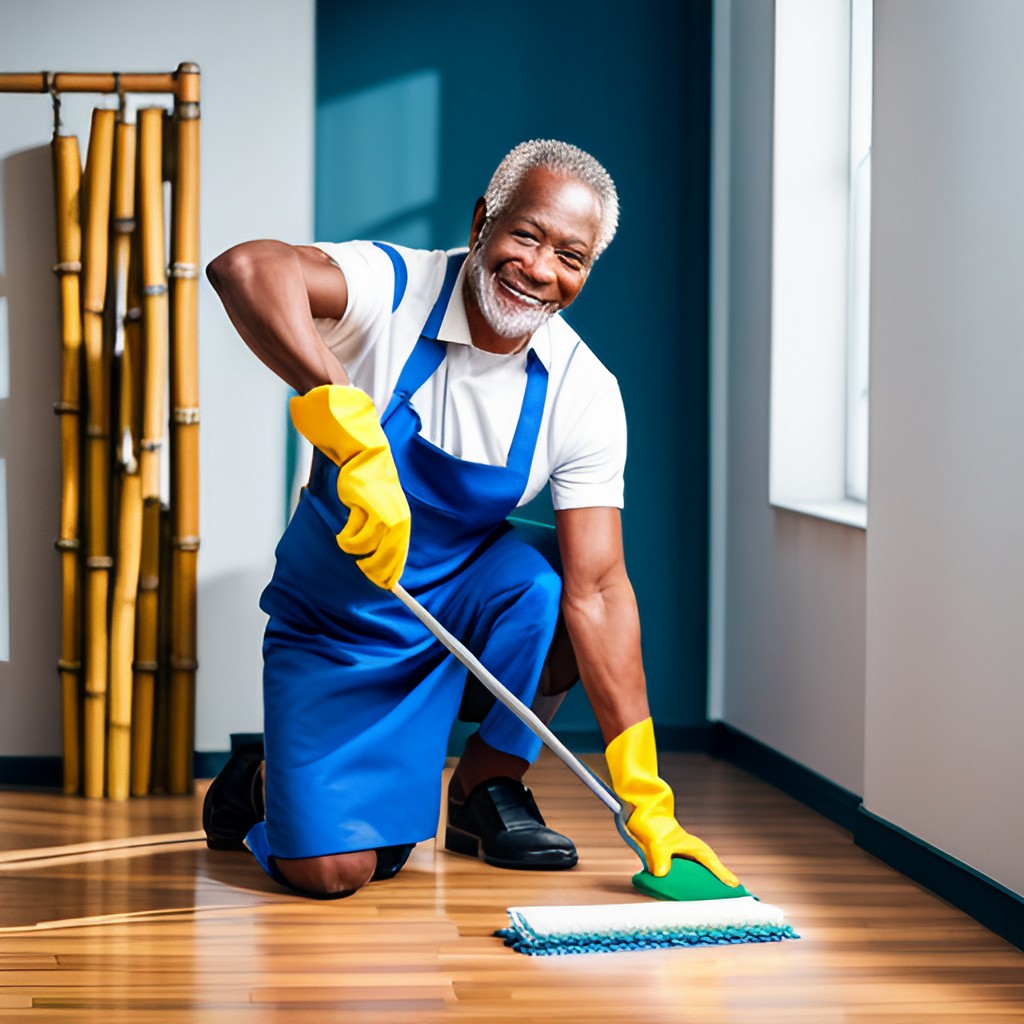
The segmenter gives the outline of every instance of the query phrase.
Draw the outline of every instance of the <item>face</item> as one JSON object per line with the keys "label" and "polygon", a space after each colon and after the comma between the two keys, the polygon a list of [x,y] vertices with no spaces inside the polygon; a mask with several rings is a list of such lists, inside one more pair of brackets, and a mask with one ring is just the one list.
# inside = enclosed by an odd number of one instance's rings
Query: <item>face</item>
{"label": "face", "polygon": [[545,168],[530,170],[504,213],[484,229],[484,210],[478,205],[471,236],[472,259],[468,280],[471,302],[488,328],[500,339],[515,341],[528,339],[552,314],[570,305],[585,283],[591,264],[600,227],[601,209],[599,199],[589,186]]}

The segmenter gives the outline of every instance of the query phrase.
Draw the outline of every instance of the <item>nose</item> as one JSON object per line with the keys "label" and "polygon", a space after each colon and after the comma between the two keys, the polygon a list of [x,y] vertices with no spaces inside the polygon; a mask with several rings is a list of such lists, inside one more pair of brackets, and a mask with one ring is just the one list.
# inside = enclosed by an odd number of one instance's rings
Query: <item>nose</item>
{"label": "nose", "polygon": [[534,282],[541,285],[553,283],[557,280],[557,256],[553,247],[549,245],[541,244],[527,251],[522,260],[523,271]]}

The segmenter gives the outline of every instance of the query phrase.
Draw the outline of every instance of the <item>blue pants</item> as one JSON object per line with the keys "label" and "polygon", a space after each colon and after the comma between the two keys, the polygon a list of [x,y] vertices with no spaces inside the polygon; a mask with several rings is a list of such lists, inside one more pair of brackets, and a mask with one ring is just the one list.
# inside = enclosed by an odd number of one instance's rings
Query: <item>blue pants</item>
{"label": "blue pants", "polygon": [[[305,495],[278,548],[277,570],[260,603],[270,616],[264,644],[264,689],[267,772],[267,832],[271,853],[282,858],[308,857],[417,842],[435,835],[440,808],[440,782],[448,736],[462,696],[466,673],[395,597],[370,583],[350,558],[338,550],[334,536]],[[535,549],[501,530],[458,573],[415,592],[418,599],[527,705],[532,701],[557,620],[561,585],[558,574]],[[501,705],[487,713],[479,731],[482,739],[497,749],[532,762],[539,750],[539,740]]]}

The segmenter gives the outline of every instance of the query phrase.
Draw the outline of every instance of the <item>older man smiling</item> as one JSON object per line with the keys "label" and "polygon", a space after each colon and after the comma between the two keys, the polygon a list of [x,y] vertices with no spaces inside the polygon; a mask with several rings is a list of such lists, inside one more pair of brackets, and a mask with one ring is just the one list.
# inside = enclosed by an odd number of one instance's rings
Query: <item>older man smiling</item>
{"label": "older man smiling", "polygon": [[[208,792],[203,822],[211,847],[246,844],[271,876],[296,891],[321,898],[345,895],[399,871],[413,845],[436,832],[446,740],[459,709],[478,704],[480,727],[469,741],[448,788],[446,846],[502,868],[565,869],[578,862],[572,841],[547,827],[522,777],[540,749],[537,739],[504,708],[475,700],[462,670],[388,592],[398,581],[467,644],[507,687],[549,719],[566,689],[580,677],[607,744],[613,785],[635,808],[629,825],[657,875],[667,872],[673,854],[697,860],[732,885],[736,881],[708,847],[675,822],[672,792],[658,776],[640,649],[638,611],[623,559],[620,520],[626,447],[625,417],[616,380],[559,314],[577,297],[618,225],[618,197],[610,176],[592,156],[566,143],[544,140],[520,144],[503,160],[473,212],[468,250],[426,252],[374,241],[295,247],[272,241],[247,242],[216,258],[207,271],[241,337],[260,359],[300,393],[292,402],[292,422],[315,446],[310,481],[278,548],[276,571],[260,602],[269,617],[264,649],[265,755],[257,749],[235,756]],[[555,568],[508,525],[507,516],[547,486],[551,489],[558,545]]]}

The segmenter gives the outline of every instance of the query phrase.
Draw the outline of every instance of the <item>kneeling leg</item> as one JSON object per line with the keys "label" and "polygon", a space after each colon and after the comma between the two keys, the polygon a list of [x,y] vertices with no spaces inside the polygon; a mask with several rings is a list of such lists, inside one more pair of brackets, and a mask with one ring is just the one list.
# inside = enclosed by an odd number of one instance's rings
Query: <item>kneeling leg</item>
{"label": "kneeling leg", "polygon": [[351,895],[370,881],[373,877],[377,867],[377,855],[375,850],[365,850],[306,858],[290,859],[275,858],[275,864],[282,877],[290,886],[304,894],[323,899],[340,898]]}

